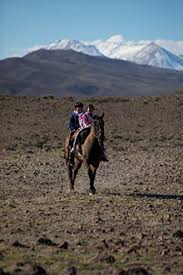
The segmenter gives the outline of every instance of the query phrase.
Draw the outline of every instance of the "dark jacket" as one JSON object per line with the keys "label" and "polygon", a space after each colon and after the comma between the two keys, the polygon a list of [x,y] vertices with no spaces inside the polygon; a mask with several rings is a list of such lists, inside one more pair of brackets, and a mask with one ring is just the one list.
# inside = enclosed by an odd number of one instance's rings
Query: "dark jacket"
{"label": "dark jacket", "polygon": [[79,123],[78,114],[76,112],[72,112],[68,125],[68,128],[70,132],[77,130],[80,126]]}

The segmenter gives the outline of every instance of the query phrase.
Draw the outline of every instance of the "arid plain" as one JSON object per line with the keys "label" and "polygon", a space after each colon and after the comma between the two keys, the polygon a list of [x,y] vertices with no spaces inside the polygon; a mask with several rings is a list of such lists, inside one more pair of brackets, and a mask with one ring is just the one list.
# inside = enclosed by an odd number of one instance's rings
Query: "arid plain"
{"label": "arid plain", "polygon": [[179,275],[183,274],[183,97],[181,93],[174,96],[160,97],[110,97],[83,99],[84,104],[93,103],[98,114],[105,113],[105,140],[106,153],[110,161],[106,163],[101,163],[97,173],[95,184],[97,191],[96,195],[88,196],[89,181],[84,166],[80,171],[76,180],[76,194],[68,194],[68,178],[63,156],[63,142],[68,133],[67,122],[74,103],[72,98],[55,98],[51,96],[41,97],[22,97],[0,96],[0,254],[0,274],[114,274],[158,274],[172,274]]}

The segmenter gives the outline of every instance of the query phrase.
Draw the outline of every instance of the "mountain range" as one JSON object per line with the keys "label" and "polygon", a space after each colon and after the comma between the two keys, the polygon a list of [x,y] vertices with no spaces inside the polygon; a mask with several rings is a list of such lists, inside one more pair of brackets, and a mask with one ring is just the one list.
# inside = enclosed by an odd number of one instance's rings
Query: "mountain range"
{"label": "mountain range", "polygon": [[115,35],[106,40],[100,40],[85,42],[87,41],[70,40],[68,39],[58,40],[47,45],[43,45],[35,49],[43,48],[50,50],[60,49],[65,50],[71,49],[72,50],[93,56],[105,56],[109,58],[124,60],[130,61],[139,64],[149,65],[157,67],[178,70],[183,70],[183,61],[181,57],[176,55],[175,54],[160,46],[157,43],[149,41],[131,42],[133,41],[124,41],[123,36],[119,35]]}
{"label": "mountain range", "polygon": [[[135,63],[127,61],[109,58],[95,52],[98,56],[93,56],[69,49],[65,50],[41,49],[30,53],[22,57],[18,57],[8,58],[0,61],[0,92],[10,95],[46,95],[83,97],[90,96],[128,96],[165,95],[174,94],[178,88],[183,89],[183,72],[179,71],[162,69],[156,67],[144,65],[139,65]],[[78,44],[79,50],[83,48]],[[96,51],[92,46],[92,52]]]}

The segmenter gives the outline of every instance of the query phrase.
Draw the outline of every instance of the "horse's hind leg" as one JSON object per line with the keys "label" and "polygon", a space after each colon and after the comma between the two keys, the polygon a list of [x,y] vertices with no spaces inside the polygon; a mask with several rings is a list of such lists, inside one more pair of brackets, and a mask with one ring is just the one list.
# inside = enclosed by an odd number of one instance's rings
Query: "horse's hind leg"
{"label": "horse's hind leg", "polygon": [[69,180],[70,184],[69,182],[69,187],[70,191],[73,191],[74,189],[74,185],[76,176],[82,164],[82,161],[76,160],[75,158],[75,162],[73,167],[72,162],[71,164],[69,160],[67,164],[68,172]]}
{"label": "horse's hind leg", "polygon": [[72,182],[74,187],[74,185],[75,179],[77,175],[78,171],[80,168],[82,164],[82,161],[79,160],[75,160],[75,165],[73,173]]}
{"label": "horse's hind leg", "polygon": [[74,190],[73,174],[73,167],[70,162],[69,160],[67,163],[67,167],[69,179],[69,187],[70,191]]}

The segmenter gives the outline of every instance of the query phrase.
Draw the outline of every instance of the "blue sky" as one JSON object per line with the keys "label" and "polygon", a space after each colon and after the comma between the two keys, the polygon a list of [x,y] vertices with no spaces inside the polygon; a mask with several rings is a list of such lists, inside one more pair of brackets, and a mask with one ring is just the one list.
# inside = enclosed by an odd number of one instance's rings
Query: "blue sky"
{"label": "blue sky", "polygon": [[2,59],[15,53],[19,53],[25,49],[29,48],[35,45],[49,43],[55,40],[66,38],[84,40],[106,39],[115,34],[121,34],[126,38],[130,40],[153,40],[158,39],[183,40],[183,0],[28,0],[0,0],[0,58]]}

